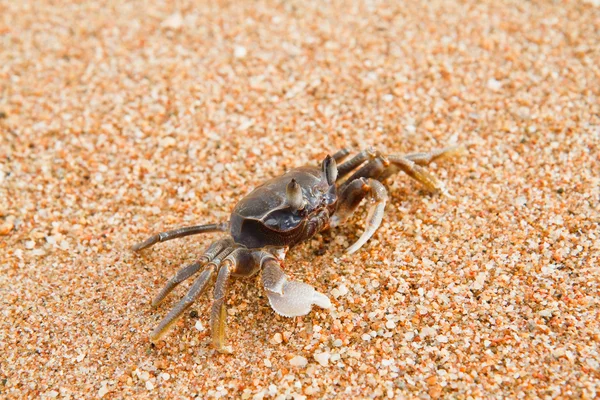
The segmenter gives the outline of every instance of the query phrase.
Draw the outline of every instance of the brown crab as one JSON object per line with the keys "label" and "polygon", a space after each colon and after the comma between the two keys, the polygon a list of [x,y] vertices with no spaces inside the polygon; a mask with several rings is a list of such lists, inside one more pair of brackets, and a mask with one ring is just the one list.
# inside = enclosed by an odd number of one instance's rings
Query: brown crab
{"label": "brown crab", "polygon": [[455,146],[424,153],[385,156],[371,149],[362,151],[349,160],[339,165],[350,153],[346,148],[325,158],[320,167],[306,166],[294,169],[259,186],[237,203],[228,222],[187,227],[159,233],[136,245],[131,249],[139,251],[160,242],[191,235],[210,232],[228,232],[227,236],[212,243],[197,261],[179,270],[151,302],[153,306],[158,305],[177,285],[203,269],[185,296],[167,315],[150,335],[152,341],[159,340],[204,290],[213,276],[217,274],[210,322],[213,344],[219,352],[231,352],[225,341],[226,313],[225,302],[229,277],[249,277],[261,271],[263,285],[272,308],[280,315],[290,317],[308,314],[314,304],[324,309],[331,306],[329,298],[306,283],[288,281],[281,265],[288,249],[309,239],[322,230],[340,225],[356,210],[362,200],[366,198],[372,202],[367,218],[365,230],[356,242],[346,250],[353,254],[372,236],[381,223],[387,199],[387,191],[381,182],[401,170],[431,190],[447,193],[442,183],[422,167],[433,161],[456,154],[460,148]]}

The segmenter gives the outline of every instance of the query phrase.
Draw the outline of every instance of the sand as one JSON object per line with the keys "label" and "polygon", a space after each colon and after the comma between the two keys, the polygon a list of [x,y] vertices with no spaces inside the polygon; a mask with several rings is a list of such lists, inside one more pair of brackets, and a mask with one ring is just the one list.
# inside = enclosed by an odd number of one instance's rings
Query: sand
{"label": "sand", "polygon": [[[600,269],[600,159],[600,4],[596,1],[504,1],[312,2],[294,1],[166,2],[118,1],[58,2],[45,0],[0,2],[0,394],[4,398],[190,398],[382,398],[597,397],[600,389]],[[318,161],[346,145],[356,150],[372,146],[391,155],[426,150],[454,143],[465,144],[468,153],[428,168],[446,184],[453,198],[429,193],[403,174],[387,182],[390,198],[384,222],[371,241],[351,257],[343,252],[362,232],[367,211],[361,210],[345,225],[292,250],[285,261],[287,274],[329,295],[334,307],[289,320],[271,311],[259,278],[234,281],[228,301],[228,337],[235,353],[221,356],[211,347],[208,320],[211,296],[203,296],[164,340],[152,346],[147,335],[186,290],[180,287],[162,306],[152,310],[150,300],[178,268],[194,260],[219,234],[209,234],[161,244],[137,256],[128,247],[153,233],[175,227],[226,220],[236,201],[258,184],[293,167]]]}

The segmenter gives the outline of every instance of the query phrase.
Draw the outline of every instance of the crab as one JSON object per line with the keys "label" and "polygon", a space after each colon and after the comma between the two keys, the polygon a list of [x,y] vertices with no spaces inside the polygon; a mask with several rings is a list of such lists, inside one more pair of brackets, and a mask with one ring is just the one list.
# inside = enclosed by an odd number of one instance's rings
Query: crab
{"label": "crab", "polygon": [[364,230],[356,242],[346,249],[347,254],[355,253],[370,239],[381,224],[388,196],[382,181],[400,171],[415,179],[431,191],[448,195],[445,185],[424,168],[433,161],[458,154],[462,147],[454,146],[432,151],[405,155],[385,155],[372,149],[363,150],[345,162],[350,153],[349,149],[343,149],[324,159],[320,166],[305,166],[293,169],[260,185],[240,200],[234,208],[228,222],[185,227],[156,234],[131,248],[136,253],[157,243],[196,234],[215,232],[225,232],[226,236],[213,242],[197,261],[179,270],[166,284],[152,301],[152,306],[158,306],[174,288],[184,281],[201,271],[186,294],[171,310],[150,334],[151,342],[158,342],[182,315],[207,288],[212,279],[216,275],[210,322],[212,342],[217,351],[228,354],[233,349],[226,343],[226,299],[230,277],[250,277],[260,272],[264,289],[271,307],[278,314],[287,318],[309,314],[313,306],[325,309],[332,307],[329,298],[306,283],[289,280],[282,267],[285,255],[290,248],[308,240],[323,230],[336,227],[347,221],[365,198],[371,202]]}

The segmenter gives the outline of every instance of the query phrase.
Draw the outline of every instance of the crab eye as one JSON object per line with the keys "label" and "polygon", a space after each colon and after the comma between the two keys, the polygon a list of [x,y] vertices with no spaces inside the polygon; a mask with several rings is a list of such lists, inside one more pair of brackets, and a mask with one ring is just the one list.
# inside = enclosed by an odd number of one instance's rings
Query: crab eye
{"label": "crab eye", "polygon": [[328,155],[325,159],[322,164],[322,168],[328,185],[332,185],[336,182],[337,176],[337,167],[336,162],[334,158]]}
{"label": "crab eye", "polygon": [[288,184],[286,188],[286,201],[290,208],[295,211],[300,210],[304,207],[304,203],[305,203],[303,198],[302,189],[295,179],[292,179]]}

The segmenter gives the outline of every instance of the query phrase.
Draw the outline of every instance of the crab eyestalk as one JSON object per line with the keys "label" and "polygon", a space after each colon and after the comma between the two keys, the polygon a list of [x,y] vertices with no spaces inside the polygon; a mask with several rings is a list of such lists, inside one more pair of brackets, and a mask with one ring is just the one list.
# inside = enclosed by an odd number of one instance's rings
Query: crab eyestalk
{"label": "crab eyestalk", "polygon": [[286,188],[286,199],[289,206],[295,211],[300,210],[304,208],[304,201],[301,187],[293,178],[288,184]]}
{"label": "crab eyestalk", "polygon": [[332,185],[336,182],[337,176],[338,170],[337,172],[337,167],[335,159],[329,155],[328,155],[323,162],[323,171],[325,175],[328,185]]}

